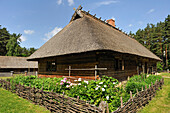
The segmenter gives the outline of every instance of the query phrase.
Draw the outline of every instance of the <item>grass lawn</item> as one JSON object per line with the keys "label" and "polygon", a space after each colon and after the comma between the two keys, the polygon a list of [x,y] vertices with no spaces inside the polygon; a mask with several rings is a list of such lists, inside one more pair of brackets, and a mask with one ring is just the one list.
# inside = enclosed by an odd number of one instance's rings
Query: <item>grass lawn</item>
{"label": "grass lawn", "polygon": [[0,113],[50,113],[50,111],[49,111],[43,107],[38,105],[33,104],[29,101],[25,99],[21,98],[15,94],[10,92],[10,91],[5,90],[2,88],[0,88]]}
{"label": "grass lawn", "polygon": [[[163,86],[163,89],[157,92],[156,96],[150,101],[148,105],[147,105],[137,113],[170,113],[170,78],[165,78],[164,81],[165,82]],[[170,73],[163,73],[160,75],[165,76],[166,76],[170,77]]]}
{"label": "grass lawn", "polygon": [[170,73],[161,73],[160,75],[164,77],[170,77]]}
{"label": "grass lawn", "polygon": [[5,79],[10,78],[12,77],[0,77],[0,79]]}

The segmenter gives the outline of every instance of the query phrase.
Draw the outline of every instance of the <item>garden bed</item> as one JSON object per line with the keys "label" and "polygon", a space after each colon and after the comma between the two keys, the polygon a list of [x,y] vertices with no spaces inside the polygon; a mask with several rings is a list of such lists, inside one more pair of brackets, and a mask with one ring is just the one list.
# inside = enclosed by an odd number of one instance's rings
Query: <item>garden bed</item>
{"label": "garden bed", "polygon": [[[120,87],[114,87],[117,86],[119,82],[115,79],[110,77],[105,76],[100,79],[102,80],[93,81],[95,80],[89,81],[83,81],[79,79],[78,78],[77,85],[73,85],[65,78],[38,78],[35,76],[19,76],[12,78],[8,80],[8,84],[10,84],[10,86],[6,85],[5,87],[7,87],[14,92],[17,92],[19,96],[20,95],[24,95],[23,91],[24,93],[25,91],[25,95],[31,95],[30,92],[34,93],[35,97],[33,96],[31,97],[35,98],[39,99],[39,100],[45,97],[49,97],[43,100],[44,101],[48,102],[46,104],[38,103],[33,99],[31,100],[38,104],[48,106],[53,103],[60,102],[57,104],[62,103],[69,98],[69,101],[66,101],[65,104],[68,103],[69,106],[74,106],[74,102],[70,101],[70,100],[72,96],[74,101],[76,97],[76,101],[78,104],[80,100],[86,104],[82,105],[87,107],[86,111],[87,110],[90,104],[91,108],[99,109],[98,110],[99,113],[101,109],[97,107],[94,107],[99,105],[101,101],[106,101],[108,104],[109,111],[112,112],[116,110],[119,106],[121,106],[120,98],[122,98],[122,103],[124,102],[125,103],[129,100],[130,96],[130,91],[134,94],[138,91],[144,90],[149,88],[149,84],[152,85],[150,84],[161,83],[159,82],[155,82],[161,80],[160,76],[151,75],[148,77],[142,75],[140,76],[135,76],[131,78],[130,79],[127,83],[125,87],[126,88]],[[50,106],[46,108],[51,109],[51,111],[53,111],[55,107],[53,105],[52,110]],[[61,101],[56,99],[61,98],[61,97],[64,98],[62,102]],[[55,94],[52,96],[45,96],[48,94]],[[65,96],[61,95],[62,94],[66,95],[67,98],[65,99]],[[26,97],[24,97],[28,99],[30,98]],[[63,107],[66,108],[70,108],[68,107]],[[21,94],[18,92],[22,92]],[[58,108],[62,108],[61,106]],[[62,109],[58,109],[61,110],[62,112]],[[95,109],[94,112],[96,112]],[[40,95],[38,96],[35,95]],[[69,104],[72,103],[71,105]]]}

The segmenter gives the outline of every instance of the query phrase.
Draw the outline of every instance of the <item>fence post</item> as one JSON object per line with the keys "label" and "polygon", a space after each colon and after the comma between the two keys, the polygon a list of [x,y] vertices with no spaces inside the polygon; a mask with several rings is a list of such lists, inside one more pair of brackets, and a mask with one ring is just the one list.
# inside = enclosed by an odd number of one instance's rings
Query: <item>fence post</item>
{"label": "fence post", "polygon": [[107,102],[105,101],[101,101],[99,105],[99,107],[102,111],[102,113],[105,113],[105,111],[108,112],[106,111],[107,107]]}
{"label": "fence post", "polygon": [[77,96],[77,100],[79,103],[79,96]]}
{"label": "fence post", "polygon": [[143,90],[143,85],[142,87],[142,92]]}
{"label": "fence post", "polygon": [[25,76],[27,76],[27,71],[25,71]]}
{"label": "fence post", "polygon": [[96,82],[97,72],[97,65],[95,65],[95,80]]}
{"label": "fence post", "polygon": [[11,76],[13,76],[14,71],[11,71]]}
{"label": "fence post", "polygon": [[71,71],[71,66],[69,66],[69,77],[70,79]]}
{"label": "fence post", "polygon": [[132,92],[130,90],[130,99],[132,100],[133,99],[132,96]]}
{"label": "fence post", "polygon": [[136,89],[137,95],[139,94],[138,89]]}
{"label": "fence post", "polygon": [[122,97],[120,97],[121,105],[121,109],[123,106],[123,102]]}
{"label": "fence post", "polygon": [[147,90],[147,86],[145,84],[145,90]]}
{"label": "fence post", "polygon": [[38,76],[38,72],[36,71],[35,75],[36,73],[36,76]]}
{"label": "fence post", "polygon": [[109,111],[108,102],[106,107],[107,111],[105,112],[109,113]]}

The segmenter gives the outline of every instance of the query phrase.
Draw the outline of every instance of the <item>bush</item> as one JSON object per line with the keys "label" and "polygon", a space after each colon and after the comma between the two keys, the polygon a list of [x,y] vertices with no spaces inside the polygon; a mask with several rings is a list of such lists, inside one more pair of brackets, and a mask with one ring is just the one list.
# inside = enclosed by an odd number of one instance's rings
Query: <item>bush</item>
{"label": "bush", "polygon": [[162,62],[158,62],[157,65],[157,70],[160,71],[158,72],[163,71],[163,63]]}
{"label": "bush", "polygon": [[145,82],[138,82],[132,81],[134,82],[127,82],[126,87],[125,88],[126,92],[130,92],[130,90],[133,94],[136,93],[136,89],[138,89],[138,91],[141,91],[143,86],[144,89],[146,84]]}
{"label": "bush", "polygon": [[136,89],[138,89],[138,91],[141,91],[143,86],[143,89],[145,89],[145,85],[146,85],[148,89],[149,85],[151,85],[152,82],[154,84],[156,80],[159,80],[163,77],[154,75],[149,75],[149,77],[146,77],[146,74],[141,74],[143,75],[136,75],[130,78],[125,87],[126,92],[128,92],[132,91],[132,93],[136,93]]}

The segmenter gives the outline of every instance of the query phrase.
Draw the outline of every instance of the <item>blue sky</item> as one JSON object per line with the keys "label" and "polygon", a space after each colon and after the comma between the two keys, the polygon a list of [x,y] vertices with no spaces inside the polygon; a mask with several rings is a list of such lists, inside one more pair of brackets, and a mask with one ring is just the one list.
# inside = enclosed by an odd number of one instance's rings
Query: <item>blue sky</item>
{"label": "blue sky", "polygon": [[140,28],[146,27],[147,23],[151,23],[155,24],[158,22],[163,21],[170,13],[170,0],[0,0],[0,25],[7,28],[10,33],[18,33],[22,34],[22,41],[21,46],[28,48],[32,47],[37,48],[41,47],[46,41],[63,28],[68,24],[74,12],[73,7],[78,8],[77,7],[82,4],[83,10],[88,11],[93,15],[94,13],[98,17],[102,17],[102,20],[114,18],[116,22],[116,27],[118,27],[124,31],[129,32],[129,31],[136,32]]}

